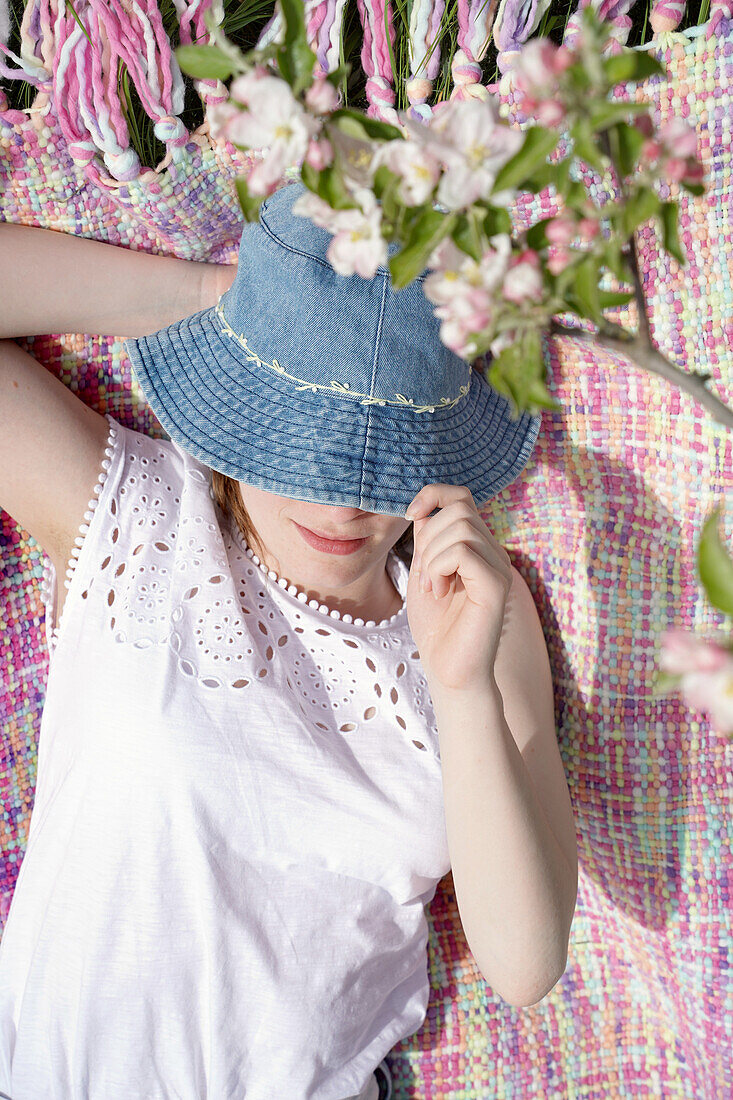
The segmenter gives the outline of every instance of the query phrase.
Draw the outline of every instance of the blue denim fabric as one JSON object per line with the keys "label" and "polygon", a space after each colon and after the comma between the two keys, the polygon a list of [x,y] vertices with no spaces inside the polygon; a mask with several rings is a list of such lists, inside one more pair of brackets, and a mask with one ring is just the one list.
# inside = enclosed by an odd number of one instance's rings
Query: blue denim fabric
{"label": "blue denim fabric", "polygon": [[[525,413],[513,422],[509,402],[439,339],[440,323],[421,287],[428,270],[406,287],[395,291],[386,265],[371,279],[338,276],[325,257],[332,234],[290,209],[306,188],[300,181],[283,186],[262,204],[259,222],[245,223],[240,243],[236,279],[216,305],[148,336],[126,340],[126,348],[146,400],[173,441],[207,466],[264,490],[305,501],[354,507],[399,516],[425,483],[441,482],[468,486],[478,508],[520,475],[534,448],[542,418]],[[401,247],[391,241],[389,256]]]}

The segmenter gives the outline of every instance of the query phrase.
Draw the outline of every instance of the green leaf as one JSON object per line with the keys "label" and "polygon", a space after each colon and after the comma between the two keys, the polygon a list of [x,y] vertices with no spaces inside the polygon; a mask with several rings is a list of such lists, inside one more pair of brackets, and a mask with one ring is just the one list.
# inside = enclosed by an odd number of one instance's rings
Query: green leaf
{"label": "green leaf", "polygon": [[260,195],[255,195],[250,192],[247,185],[247,180],[245,176],[236,176],[234,182],[237,195],[243,213],[247,222],[259,222],[259,210],[266,196]]}
{"label": "green leaf", "polygon": [[718,505],[705,522],[698,547],[697,558],[698,574],[711,604],[728,616],[733,616],[733,561],[718,533],[718,526],[721,509]]}
{"label": "green leaf", "polygon": [[334,209],[352,209],[358,207],[345,185],[338,166],[335,162],[319,171],[313,168],[307,161],[303,161],[301,168],[301,178],[306,187],[315,193]]}
{"label": "green leaf", "polygon": [[565,196],[567,206],[582,211],[587,203],[588,196],[585,185],[580,180],[572,180],[568,185]]}
{"label": "green leaf", "polygon": [[513,227],[511,217],[507,209],[503,207],[489,206],[486,210],[483,221],[483,230],[486,237],[490,239],[492,237],[499,234],[511,234]]}
{"label": "green leaf", "polygon": [[640,103],[630,102],[611,101],[599,104],[592,109],[588,120],[592,131],[596,133],[604,130],[619,121],[623,121],[631,114],[637,114],[649,111],[649,106],[647,102]]}
{"label": "green leaf", "polygon": [[659,212],[660,201],[656,193],[647,187],[640,187],[637,191],[631,194],[627,200],[621,219],[622,225],[622,232],[625,238],[629,238],[637,228]]}
{"label": "green leaf", "polygon": [[335,69],[330,70],[327,75],[327,79],[331,82],[336,89],[340,88],[341,84],[347,80],[351,72],[352,66],[349,62],[344,61],[338,65]]}
{"label": "green leaf", "polygon": [[188,75],[197,79],[212,79],[227,80],[232,74],[234,67],[233,61],[217,47],[212,45],[184,45],[176,48],[174,52],[176,59],[181,70]]}
{"label": "green leaf", "polygon": [[395,173],[385,164],[381,164],[374,173],[373,182],[373,189],[376,198],[381,200],[384,194],[388,191],[394,190],[400,184],[400,177]]}
{"label": "green leaf", "polygon": [[554,219],[549,218],[545,218],[533,224],[526,232],[526,238],[528,246],[532,249],[539,251],[549,245],[545,230],[549,222]]}
{"label": "green leaf", "polygon": [[553,186],[558,193],[563,194],[568,185],[571,162],[570,157],[555,163],[547,162],[534,172],[531,177],[526,180],[525,186],[534,193],[538,193],[548,186]]}
{"label": "green leaf", "polygon": [[413,225],[410,237],[405,246],[389,260],[392,283],[395,289],[399,289],[407,285],[423,272],[427,266],[428,258],[444,237],[451,234],[459,218],[455,212],[447,214],[429,208],[424,211]]}
{"label": "green leaf", "polygon": [[539,127],[529,127],[524,133],[524,143],[514,156],[502,166],[497,175],[491,193],[498,193],[507,189],[514,189],[520,187],[545,163],[547,158],[557,145],[559,135]]}
{"label": "green leaf", "polygon": [[[399,190],[402,182],[400,177],[389,169],[387,165],[381,164],[375,172],[373,180],[373,188],[376,198],[380,201],[383,221],[387,223],[392,222],[397,222],[400,218],[403,209],[399,197]],[[408,217],[403,212],[403,217]]]}
{"label": "green leaf", "polygon": [[458,247],[477,262],[480,262],[485,246],[482,238],[481,225],[481,212],[472,210],[467,214],[460,212],[455,226],[451,233],[451,237]]}
{"label": "green leaf", "polygon": [[544,408],[559,412],[563,408],[550,394],[545,383],[546,366],[542,352],[541,338],[537,329],[524,329],[517,340],[491,360],[488,371],[488,380],[492,387],[510,402],[512,420],[517,418],[523,411],[537,416]]}
{"label": "green leaf", "polygon": [[603,259],[604,264],[620,282],[629,282],[631,278],[631,273],[621,248],[621,242],[616,238],[612,238],[604,242]]}
{"label": "green leaf", "polygon": [[599,289],[600,273],[599,257],[590,254],[580,262],[575,269],[575,277],[573,287],[575,297],[583,309],[582,316],[587,317],[597,322],[601,321],[601,310]]}
{"label": "green leaf", "polygon": [[681,247],[678,234],[678,204],[674,201],[669,201],[661,204],[659,214],[662,228],[664,249],[682,266],[686,265],[687,259]]}
{"label": "green leaf", "polygon": [[631,49],[624,49],[622,53],[606,58],[603,63],[604,72],[609,82],[614,85],[620,83],[637,82],[653,75],[666,76],[666,68],[650,53],[639,52]]}
{"label": "green leaf", "polygon": [[600,172],[604,171],[604,161],[602,151],[596,142],[593,130],[587,118],[580,118],[569,132],[573,142],[573,154],[591,167]]}
{"label": "green leaf", "polygon": [[644,141],[644,136],[638,128],[621,120],[615,127],[619,160],[619,165],[623,174],[628,175],[632,173],[636,167],[641,149]]}
{"label": "green leaf", "polygon": [[388,123],[368,117],[360,112],[345,106],[333,112],[329,117],[329,123],[335,123],[346,135],[365,141],[386,141],[400,138],[404,139],[400,130]]}
{"label": "green leaf", "polygon": [[679,182],[683,189],[695,196],[699,196],[705,194],[705,186],[701,183],[690,184],[683,180]]}
{"label": "green leaf", "polygon": [[612,308],[625,305],[634,300],[635,296],[633,291],[628,292],[599,290],[599,302],[601,310]]}
{"label": "green leaf", "polygon": [[295,97],[312,83],[313,71],[317,59],[315,54],[308,45],[305,24],[305,11],[302,0],[281,0],[280,7],[285,27],[283,39],[276,55],[279,72],[290,85]]}

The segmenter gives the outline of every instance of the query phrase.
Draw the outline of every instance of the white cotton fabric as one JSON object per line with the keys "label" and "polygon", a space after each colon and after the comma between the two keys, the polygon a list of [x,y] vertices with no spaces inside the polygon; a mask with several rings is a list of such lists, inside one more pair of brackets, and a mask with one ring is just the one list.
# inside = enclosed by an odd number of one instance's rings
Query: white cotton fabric
{"label": "white cotton fabric", "polygon": [[[0,947],[0,1090],[16,1100],[337,1100],[370,1088],[369,1076],[392,1046],[422,1025],[429,999],[426,907],[449,868],[438,735],[425,678],[404,609],[375,627],[306,603],[291,585],[264,570],[213,500],[210,470],[169,440],[152,438],[119,424],[110,414],[106,457],[67,576],[68,597],[57,629],[52,622],[56,576],[50,562],[43,582],[51,660],[39,737],[37,785],[28,842]],[[409,569],[393,552],[387,568],[404,599]]]}

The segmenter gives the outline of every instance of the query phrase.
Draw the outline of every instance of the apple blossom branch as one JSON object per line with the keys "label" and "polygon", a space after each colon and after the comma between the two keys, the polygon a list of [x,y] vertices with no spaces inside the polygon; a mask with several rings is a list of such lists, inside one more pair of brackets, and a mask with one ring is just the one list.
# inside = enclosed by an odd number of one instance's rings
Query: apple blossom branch
{"label": "apple blossom branch", "polygon": [[[634,336],[620,326],[606,323],[593,332],[579,327],[564,325],[553,319],[550,328],[550,336],[570,336],[600,345],[625,356],[647,371],[654,373],[688,393],[705,408],[716,421],[728,428],[733,428],[733,410],[705,386],[711,377],[710,373],[683,371],[660,352],[653,343],[645,293],[641,278],[636,237],[632,234],[627,243],[627,254],[639,320],[638,332]],[[610,162],[618,190],[623,198],[627,197],[622,173],[613,155],[607,130],[599,134],[599,143]]]}

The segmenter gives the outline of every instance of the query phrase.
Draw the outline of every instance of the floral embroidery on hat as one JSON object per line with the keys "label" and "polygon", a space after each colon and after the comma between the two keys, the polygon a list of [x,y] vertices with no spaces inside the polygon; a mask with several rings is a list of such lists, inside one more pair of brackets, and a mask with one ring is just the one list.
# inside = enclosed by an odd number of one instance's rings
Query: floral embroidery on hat
{"label": "floral embroidery on hat", "polygon": [[258,366],[265,366],[274,370],[279,374],[297,383],[296,390],[309,390],[315,393],[320,389],[362,399],[359,404],[394,405],[410,406],[415,412],[428,412],[443,408],[449,408],[455,405],[469,392],[470,383],[460,387],[459,396],[453,399],[446,397],[442,398],[439,404],[417,406],[411,398],[397,392],[394,399],[379,399],[352,390],[347,383],[332,380],[327,384],[310,383],[289,374],[276,358],[270,363],[260,358],[250,347],[245,337],[235,332],[226,320],[220,301],[215,308],[215,313],[219,318],[225,332],[233,338],[246,350],[248,360],[256,362]]}

